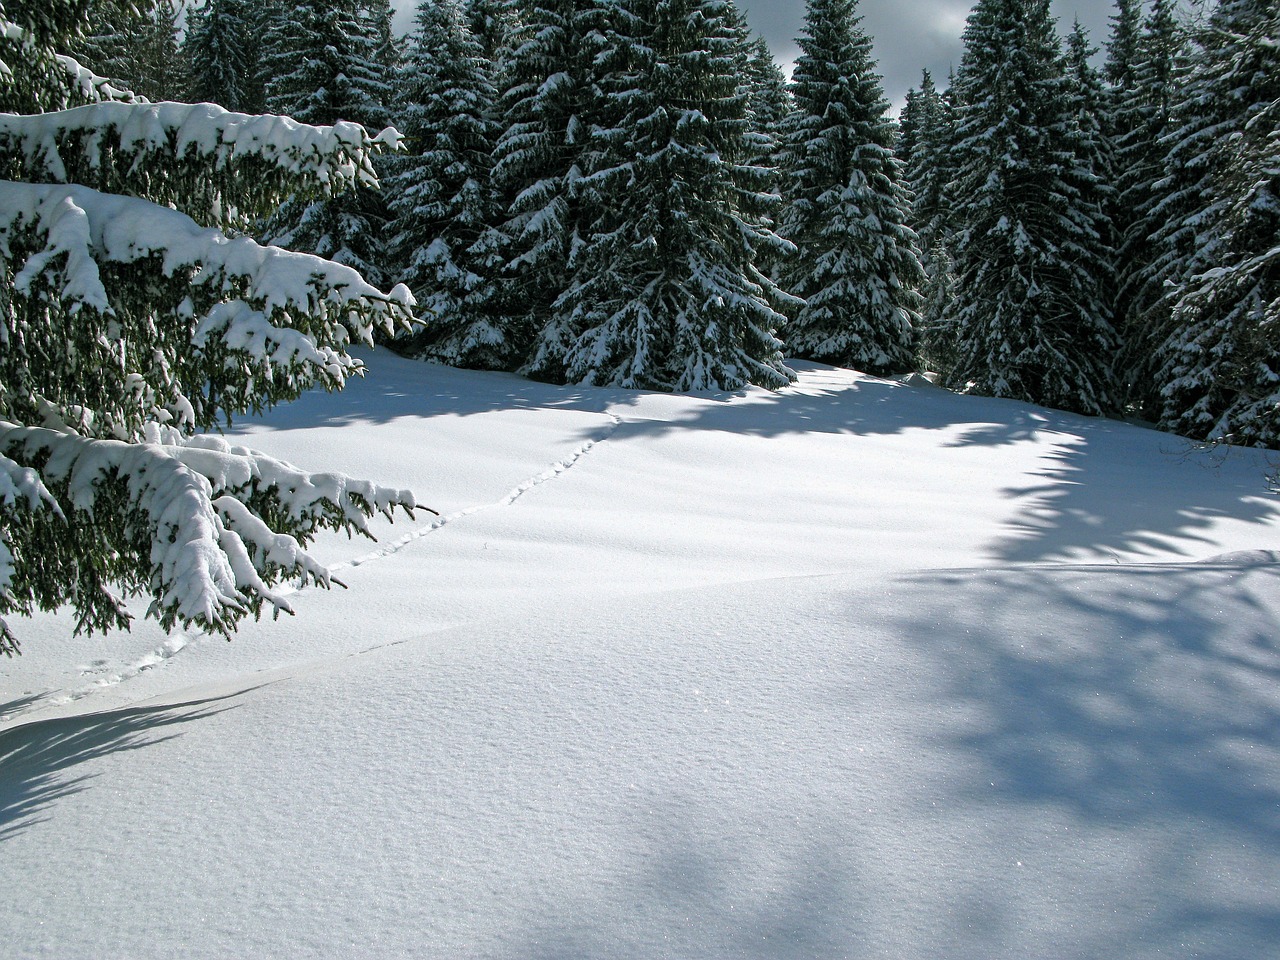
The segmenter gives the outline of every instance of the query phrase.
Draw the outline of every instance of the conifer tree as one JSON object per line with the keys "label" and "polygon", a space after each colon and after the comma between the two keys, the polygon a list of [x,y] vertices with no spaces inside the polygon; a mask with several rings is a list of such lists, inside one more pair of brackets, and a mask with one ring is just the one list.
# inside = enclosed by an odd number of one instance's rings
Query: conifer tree
{"label": "conifer tree", "polygon": [[1280,447],[1280,64],[1280,8],[1268,0],[1222,0],[1198,35],[1170,139],[1167,198],[1159,209],[1172,214],[1159,233],[1157,267],[1168,283],[1165,296],[1171,307],[1168,335],[1156,350],[1161,425],[1193,437]]}
{"label": "conifer tree", "polygon": [[[302,549],[319,528],[365,531],[369,514],[413,505],[412,495],[332,475],[311,475],[208,434],[192,434],[292,397],[315,385],[336,388],[362,368],[345,350],[352,337],[368,341],[376,327],[390,332],[409,323],[411,298],[403,287],[382,295],[352,270],[316,258],[258,245],[241,234],[256,218],[299,183],[325,193],[373,178],[371,155],[380,142],[354,124],[320,127],[227,112],[211,104],[141,103],[56,50],[85,25],[84,0],[49,0],[12,20],[0,5],[0,454],[0,617],[71,606],[86,631],[129,626],[128,598],[150,596],[149,614],[162,624],[228,632],[245,616],[290,607],[271,585],[290,577],[328,585],[330,575]],[[0,618],[0,650],[13,653],[18,640]]]}
{"label": "conifer tree", "polygon": [[769,171],[750,165],[751,145],[747,137],[751,95],[736,73],[744,46],[729,5],[717,0],[631,0],[617,4],[597,59],[603,102],[581,177],[574,186],[580,209],[591,214],[572,254],[570,282],[554,306],[558,324],[552,336],[543,336],[530,367],[533,374],[589,384],[679,391],[737,388],[749,382],[776,389],[795,376],[784,366],[777,337],[781,291],[756,267],[758,251],[781,242],[749,213],[766,202],[759,192],[768,185]]}
{"label": "conifer tree", "polygon": [[[265,76],[266,110],[313,124],[330,124],[345,120],[377,129],[389,122],[391,93],[386,68],[377,61],[378,37],[364,5],[355,0],[304,0],[275,9],[264,40],[260,63]],[[366,186],[326,201],[290,201],[271,219],[264,231],[268,242],[330,259],[357,269],[373,283],[384,285],[392,278],[387,274],[386,226],[389,216],[383,196]]]}
{"label": "conifer tree", "polygon": [[382,73],[382,81],[390,87],[394,87],[401,62],[403,50],[403,41],[395,35],[393,23],[395,12],[392,0],[364,0],[360,13],[367,23],[373,43],[373,62]]}
{"label": "conifer tree", "polygon": [[1116,94],[1113,152],[1120,208],[1116,311],[1122,342],[1121,373],[1124,402],[1145,418],[1157,419],[1159,406],[1154,370],[1157,348],[1167,338],[1170,309],[1165,290],[1168,262],[1161,263],[1156,237],[1173,213],[1168,207],[1167,156],[1172,110],[1178,99],[1176,72],[1185,52],[1186,36],[1176,17],[1174,0],[1155,0],[1138,41],[1127,90]]}
{"label": "conifer tree", "polygon": [[583,232],[584,213],[574,185],[592,164],[587,155],[601,106],[595,58],[602,42],[605,7],[597,0],[533,0],[522,7],[520,20],[510,40],[510,54],[502,72],[498,111],[503,130],[495,147],[494,181],[503,217],[496,234],[498,255],[505,264],[499,296],[510,305],[504,337],[513,358],[528,357],[527,372],[551,380],[563,379],[564,371],[557,364],[567,348],[565,318],[554,310],[555,301],[568,285],[570,258]]}
{"label": "conifer tree", "polygon": [[[776,231],[782,205],[773,197],[780,197],[786,188],[782,157],[783,126],[794,105],[789,91],[787,78],[776,62],[763,37],[749,35],[744,19],[742,29],[744,46],[742,75],[747,93],[749,108],[748,134],[751,163],[770,172],[770,178],[765,193],[769,200],[751,212]],[[757,266],[771,279],[778,282],[790,250],[771,246],[757,251]]]}
{"label": "conifer tree", "polygon": [[1087,197],[1092,178],[1079,168],[1079,131],[1047,0],[980,0],[966,25],[964,57],[957,78],[957,176],[951,192],[956,199],[957,360],[947,379],[952,386],[984,394],[1020,399],[1090,414],[1102,414],[1114,409],[1110,364],[1115,342],[1096,276],[1103,211]]}
{"label": "conifer tree", "polygon": [[397,172],[390,182],[394,217],[392,253],[430,321],[404,349],[454,365],[508,370],[518,361],[497,311],[505,305],[497,294],[499,264],[491,229],[497,215],[492,179],[492,154],[498,131],[493,115],[495,94],[490,77],[490,66],[455,0],[426,0],[418,6],[416,28],[402,73],[401,94],[405,131],[411,155],[397,164]]}
{"label": "conifer tree", "polygon": [[918,328],[922,358],[927,368],[940,372],[947,372],[955,362],[955,348],[951,320],[954,291],[953,262],[951,254],[951,202],[946,192],[952,177],[951,147],[954,129],[954,115],[949,97],[936,89],[929,71],[924,70],[920,89],[909,91],[898,150],[906,165],[905,177],[913,196],[909,222],[918,235],[925,278],[921,292],[923,300]]}
{"label": "conifer tree", "polygon": [[1109,89],[1109,113],[1113,113],[1118,105],[1123,103],[1125,94],[1132,92],[1136,85],[1135,71],[1138,63],[1142,19],[1140,0],[1116,0],[1116,13],[1111,17],[1112,30],[1106,45],[1107,55],[1102,73]]}
{"label": "conifer tree", "polygon": [[1064,172],[1064,178],[1078,192],[1075,205],[1087,218],[1088,231],[1080,239],[1077,256],[1090,273],[1103,315],[1114,331],[1117,322],[1115,290],[1116,252],[1120,241],[1110,214],[1115,209],[1114,158],[1112,143],[1104,128],[1108,97],[1103,85],[1101,73],[1092,65],[1097,49],[1092,47],[1083,26],[1076,20],[1066,39],[1064,66],[1067,82],[1066,136],[1075,160],[1075,168]]}
{"label": "conifer tree", "polygon": [[921,303],[919,290],[925,279],[918,257],[916,234],[907,226],[910,201],[901,165],[892,152],[894,129],[871,54],[871,43],[856,17],[856,0],[808,0],[805,35],[790,87],[796,106],[786,125],[784,153],[788,202],[780,232],[799,249],[783,276],[786,289],[806,302],[792,313],[786,336],[788,351],[797,356],[855,367],[873,373],[903,372],[918,366],[915,325]]}
{"label": "conifer tree", "polygon": [[248,111],[256,108],[250,101],[250,80],[257,67],[250,61],[252,28],[244,0],[206,0],[202,6],[189,11],[183,49],[188,71],[188,95],[193,101],[216,103],[232,111]]}
{"label": "conifer tree", "polygon": [[468,27],[472,36],[480,45],[483,57],[496,66],[503,57],[519,19],[516,7],[510,0],[466,0],[464,10]]}
{"label": "conifer tree", "polygon": [[180,8],[179,0],[154,0],[150,4],[137,7],[125,0],[99,0],[90,5],[84,32],[69,42],[67,51],[98,72],[138,95],[156,101],[176,98],[185,84],[185,73],[178,46],[178,23]]}

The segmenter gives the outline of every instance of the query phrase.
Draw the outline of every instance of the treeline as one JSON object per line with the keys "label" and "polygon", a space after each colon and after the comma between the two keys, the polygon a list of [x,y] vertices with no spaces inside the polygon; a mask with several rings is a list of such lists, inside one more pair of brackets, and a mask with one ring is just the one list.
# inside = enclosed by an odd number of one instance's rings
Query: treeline
{"label": "treeline", "polygon": [[1145,15],[1138,0],[1118,0],[1101,72],[1091,67],[1093,48],[1077,23],[1063,45],[1055,34],[1047,0],[981,0],[967,24],[963,63],[944,92],[928,77],[908,97],[900,144],[914,192],[913,223],[922,241],[928,276],[923,326],[926,356],[951,386],[1094,413],[1128,412],[1190,437],[1277,446],[1280,441],[1280,6],[1272,0],[1225,0],[1193,22],[1179,21],[1173,0],[1155,0]]}
{"label": "treeline", "polygon": [[928,366],[950,387],[1095,414],[1139,416],[1191,437],[1280,446],[1280,133],[1280,10],[1273,0],[1224,0],[1192,22],[1179,19],[1171,0],[1119,0],[1101,71],[1079,25],[1061,37],[1045,0],[979,0],[966,26],[964,59],[943,90],[927,74],[895,124],[852,0],[809,0],[797,69],[788,83],[731,1],[713,0],[425,0],[408,39],[393,37],[386,0],[289,3],[208,0],[191,13],[182,51],[183,94],[241,110],[286,113],[310,122],[394,123],[406,136],[407,153],[384,160],[383,188],[321,203],[294,202],[265,227],[267,238],[352,264],[382,285],[405,279],[425,307],[429,323],[405,349],[453,364],[511,370],[554,381],[674,390],[784,385],[792,376],[783,354],[889,374]]}

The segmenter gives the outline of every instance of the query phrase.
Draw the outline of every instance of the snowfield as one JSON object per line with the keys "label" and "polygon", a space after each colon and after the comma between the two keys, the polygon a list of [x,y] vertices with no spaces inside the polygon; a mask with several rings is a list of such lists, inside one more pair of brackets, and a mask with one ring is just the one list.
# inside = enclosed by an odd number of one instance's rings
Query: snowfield
{"label": "snowfield", "polygon": [[1260,958],[1274,955],[1280,928],[1280,551],[1280,501],[1266,489],[1274,458],[1255,450],[1203,450],[1166,433],[801,364],[799,384],[778,393],[674,396],[552,386],[365,353],[370,375],[338,395],[314,394],[235,429],[236,440],[308,469],[334,469],[412,491],[442,515],[380,526],[380,543],[328,538],[315,551],[350,589],[296,595],[297,616],[243,627],[233,642],[138,624],[132,634],[73,638],[67,615],[11,620],[26,653],[0,667],[0,953],[17,958],[320,957],[508,958]]}

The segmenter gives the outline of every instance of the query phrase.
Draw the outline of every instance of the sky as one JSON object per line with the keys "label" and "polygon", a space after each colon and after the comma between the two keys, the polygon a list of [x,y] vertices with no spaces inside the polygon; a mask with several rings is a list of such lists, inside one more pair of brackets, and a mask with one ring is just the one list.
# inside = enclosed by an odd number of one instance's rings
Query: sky
{"label": "sky", "polygon": [[[884,77],[886,94],[897,109],[903,103],[907,90],[919,85],[922,69],[929,69],[941,86],[953,65],[958,67],[962,51],[961,35],[973,3],[969,0],[861,0],[859,6],[864,28],[872,38],[880,72]],[[788,68],[800,51],[794,39],[803,33],[805,0],[738,0],[754,29],[765,37],[777,60]],[[1094,46],[1102,48],[1110,28],[1109,19],[1114,9],[1114,0],[1053,0],[1053,13],[1059,18],[1060,32],[1065,33],[1077,17],[1089,32]]]}
{"label": "sky", "polygon": [[[864,27],[872,38],[886,93],[896,110],[901,107],[908,89],[919,85],[922,69],[928,68],[941,85],[953,66],[958,66],[962,50],[961,37],[973,0],[861,0],[859,7]],[[803,33],[805,0],[738,0],[754,29],[765,37],[777,60],[788,70],[799,52],[795,39]],[[1089,32],[1095,47],[1104,45],[1115,0],[1053,0],[1053,10],[1065,32],[1077,16]],[[393,0],[399,13],[397,24],[407,32],[417,0]]]}

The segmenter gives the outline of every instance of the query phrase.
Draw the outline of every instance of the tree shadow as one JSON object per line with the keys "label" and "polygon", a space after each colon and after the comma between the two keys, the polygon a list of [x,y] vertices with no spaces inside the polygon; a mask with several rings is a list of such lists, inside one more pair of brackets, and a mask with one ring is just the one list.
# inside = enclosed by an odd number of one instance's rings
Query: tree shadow
{"label": "tree shadow", "polygon": [[[934,387],[916,386],[860,375],[815,363],[793,362],[803,381],[775,393],[759,390],[695,394],[698,404],[670,394],[545,384],[511,374],[472,372],[434,364],[426,377],[421,363],[383,351],[365,354],[374,371],[338,394],[313,394],[305,403],[281,405],[261,418],[263,427],[279,430],[385,422],[405,418],[465,417],[505,410],[569,411],[599,414],[619,410],[623,422],[612,435],[614,440],[705,430],[766,439],[805,434],[883,436],[918,431],[939,433],[935,469],[946,472],[948,449],[1036,444],[1041,466],[1037,482],[1016,484],[1003,491],[1019,511],[1006,530],[994,535],[990,549],[997,558],[1010,562],[1155,557],[1204,555],[1195,549],[1214,525],[1228,519],[1262,526],[1280,521],[1280,504],[1267,492],[1265,455],[1257,451],[1200,448],[1185,439],[1130,424],[1073,414],[1009,400],[957,395]],[[598,432],[584,428],[575,440],[599,440]]]}
{"label": "tree shadow", "polygon": [[[1280,650],[1280,566],[1221,563],[1206,566],[1050,568],[912,576],[905,584],[914,612],[900,616],[899,636],[945,668],[939,716],[968,718],[950,725],[940,722],[935,736],[973,765],[974,775],[947,798],[958,809],[976,805],[1064,814],[1093,836],[1143,838],[1146,860],[1127,865],[1152,909],[1131,919],[1133,943],[1216,943],[1229,949],[1204,949],[1203,956],[1263,956],[1280,940]],[[1138,952],[1099,930],[1096,956],[1128,956]]]}
{"label": "tree shadow", "polygon": [[[341,391],[329,392],[317,389],[307,394],[304,401],[282,404],[253,419],[254,423],[275,431],[355,424],[382,424],[405,418],[428,419],[444,416],[465,417],[508,410],[555,410],[601,414],[611,407],[625,407],[636,403],[643,394],[633,391],[547,384],[509,373],[468,371],[427,361],[409,360],[382,348],[375,353],[366,349],[351,351],[371,365],[370,374],[351,379]],[[484,390],[476,388],[483,381]]]}
{"label": "tree shadow", "polygon": [[1014,563],[1108,559],[1118,562],[1175,555],[1198,560],[1214,547],[1213,530],[1226,520],[1257,525],[1265,546],[1280,546],[1274,525],[1280,518],[1280,503],[1267,492],[1262,452],[1228,447],[1206,448],[1179,437],[1101,420],[1088,422],[1043,457],[1037,482],[1005,488],[1004,494],[1019,504],[1019,513],[991,546],[997,558]]}
{"label": "tree shadow", "polygon": [[178,731],[160,735],[161,731],[206,718],[231,708],[214,706],[248,691],[235,694],[161,707],[131,708],[79,716],[32,721],[0,731],[0,842],[10,839],[26,828],[47,819],[39,815],[57,801],[84,789],[95,775],[75,773],[77,766],[117,752],[141,749],[179,736]]}
{"label": "tree shadow", "polygon": [[47,697],[47,693],[38,693],[19,697],[0,704],[0,722],[12,720],[41,702]]}
{"label": "tree shadow", "polygon": [[[369,376],[351,379],[341,392],[312,391],[303,402],[279,405],[252,421],[269,429],[288,430],[361,423],[376,424],[406,418],[463,417],[508,410],[551,410],[601,414],[611,410],[642,408],[630,425],[654,434],[702,429],[765,437],[818,432],[857,435],[898,433],[910,429],[943,429],[972,424],[955,443],[992,445],[1032,438],[1038,429],[1059,429],[1058,418],[1072,424],[1085,418],[1004,400],[958,396],[935,387],[918,387],[862,375],[850,387],[849,372],[816,363],[792,361],[794,369],[807,375],[801,384],[774,392],[754,388],[681,394],[545,383],[508,373],[472,371],[401,357],[386,350],[352,350],[371,366]],[[656,406],[660,413],[647,413],[643,408]]]}
{"label": "tree shadow", "polygon": [[696,405],[669,419],[640,421],[637,426],[651,433],[661,434],[692,430],[728,432],[767,439],[800,434],[830,434],[856,436],[894,435],[912,431],[947,431],[954,434],[943,446],[998,446],[1035,439],[1038,431],[1066,429],[1086,420],[1073,414],[1034,407],[1013,401],[976,397],[963,397],[933,386],[916,386],[859,374],[850,382],[850,372],[810,362],[793,362],[793,367],[805,376],[799,384],[775,392],[753,391],[748,394],[698,395],[717,402]]}
{"label": "tree shadow", "polygon": [[590,904],[567,904],[557,923],[535,925],[508,956],[525,960],[580,960],[585,957],[643,960],[655,956],[720,956],[751,960],[860,956],[867,944],[860,942],[857,919],[868,911],[872,894],[860,880],[857,859],[848,857],[843,828],[829,823],[830,832],[808,838],[764,884],[751,882],[743,867],[760,868],[744,847],[744,837],[720,824],[710,830],[705,808],[694,798],[673,797],[652,812],[643,835],[645,848],[616,875],[608,891]]}

